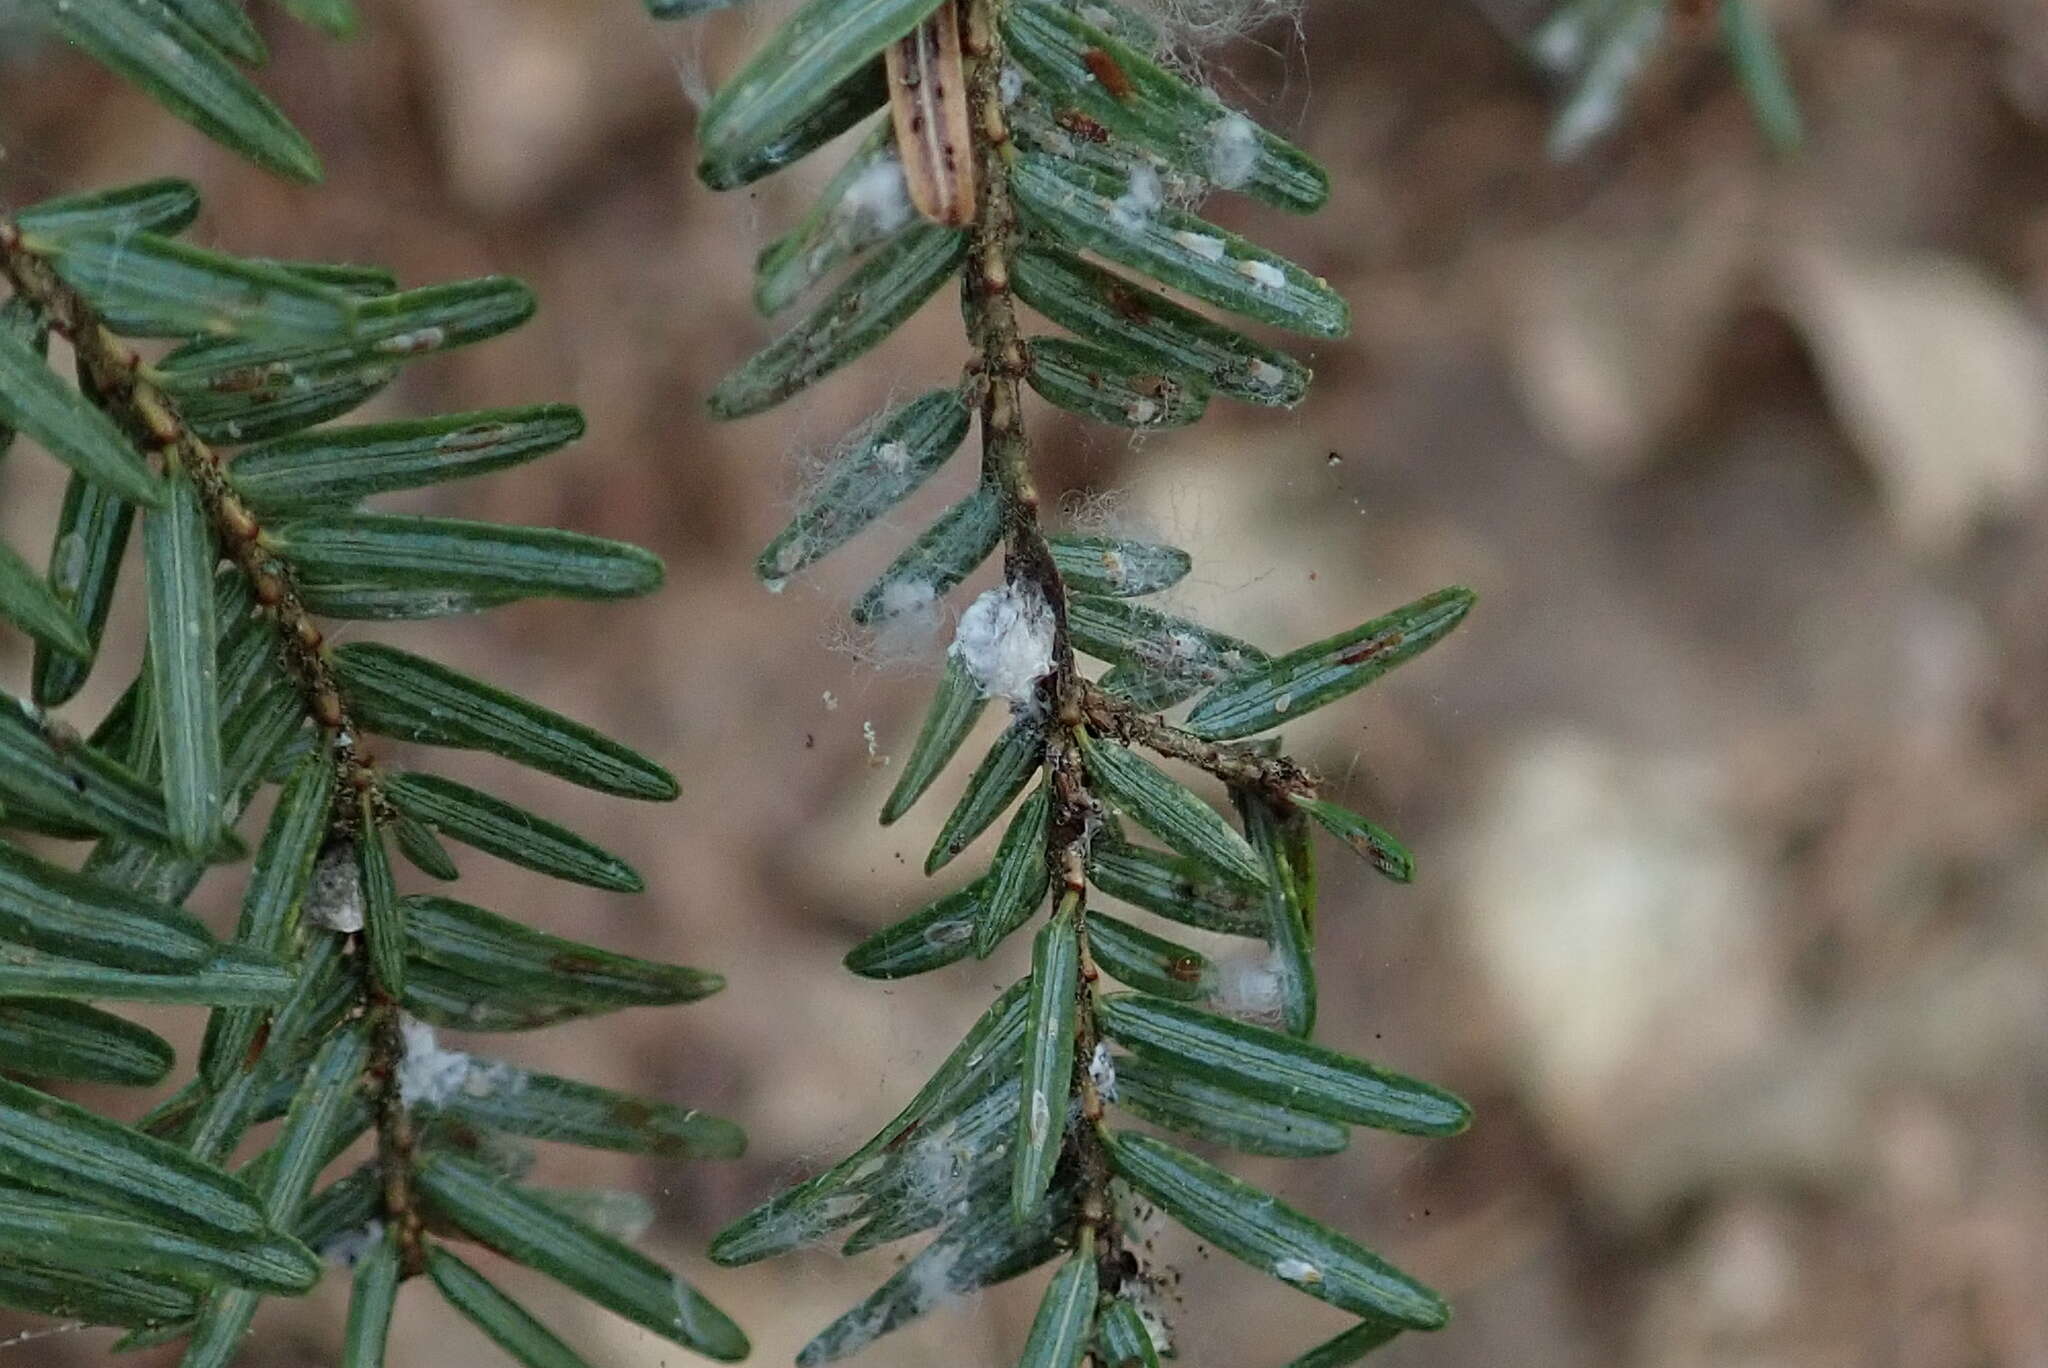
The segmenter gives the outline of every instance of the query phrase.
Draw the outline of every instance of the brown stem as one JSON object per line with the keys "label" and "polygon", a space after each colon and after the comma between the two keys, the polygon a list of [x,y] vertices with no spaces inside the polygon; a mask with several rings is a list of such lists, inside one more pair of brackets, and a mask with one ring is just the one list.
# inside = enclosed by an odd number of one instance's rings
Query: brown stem
{"label": "brown stem", "polygon": [[1038,522],[1039,498],[1032,479],[1021,397],[1027,360],[1010,283],[1011,258],[1017,228],[1009,181],[1010,137],[1000,90],[1002,59],[995,19],[996,0],[968,0],[964,46],[972,62],[968,97],[977,197],[966,268],[972,373],[980,400],[983,482],[997,491],[1002,504],[1007,579],[1038,588],[1055,615],[1054,671],[1044,687],[1056,705],[1070,693],[1075,675],[1072,646],[1067,635],[1064,586]]}
{"label": "brown stem", "polygon": [[1100,812],[1081,765],[1078,736],[1087,684],[1078,674],[1067,618],[1067,590],[1042,528],[1022,412],[1022,381],[1028,363],[1010,283],[1010,266],[1018,226],[1009,187],[1010,137],[1000,88],[1003,62],[996,16],[1001,0],[966,0],[965,50],[971,62],[968,103],[976,171],[977,202],[966,265],[971,371],[979,396],[983,483],[997,492],[1002,508],[1006,580],[1034,588],[1054,616],[1052,670],[1040,683],[1040,702],[1050,716],[1044,764],[1053,799],[1046,854],[1064,905],[1073,909],[1081,971],[1077,982],[1075,1088],[1081,1098],[1083,1122],[1075,1131],[1069,1156],[1082,1187],[1074,1235],[1076,1247],[1093,1250],[1105,1287],[1118,1285],[1123,1242],[1110,1189],[1113,1172],[1101,1131],[1105,1108],[1090,1069],[1098,1040],[1094,1017],[1095,986],[1099,976],[1088,942],[1085,872],[1087,842]]}
{"label": "brown stem", "polygon": [[[0,218],[0,273],[74,349],[92,400],[169,468],[181,470],[194,484],[223,558],[233,562],[246,578],[260,611],[274,625],[280,662],[298,689],[306,714],[325,733],[337,781],[328,820],[328,840],[377,839],[362,814],[384,812],[372,758],[364,749],[319,629],[298,592],[292,570],[230,483],[224,459],[188,427],[170,396],[149,379],[137,354],[104,326],[90,304],[35,251],[14,222]],[[380,1155],[383,1159],[386,1218],[398,1228],[404,1267],[409,1275],[424,1268],[420,1218],[411,1188],[413,1130],[398,1093],[398,1073],[404,1050],[397,1003],[376,978],[369,956],[356,944],[373,1050],[367,1074],[376,1087]]]}
{"label": "brown stem", "polygon": [[1317,779],[1293,759],[1249,746],[1208,741],[1141,710],[1088,680],[1078,684],[1078,707],[1083,720],[1094,732],[1206,771],[1233,788],[1261,792],[1284,810],[1293,796],[1314,796]]}

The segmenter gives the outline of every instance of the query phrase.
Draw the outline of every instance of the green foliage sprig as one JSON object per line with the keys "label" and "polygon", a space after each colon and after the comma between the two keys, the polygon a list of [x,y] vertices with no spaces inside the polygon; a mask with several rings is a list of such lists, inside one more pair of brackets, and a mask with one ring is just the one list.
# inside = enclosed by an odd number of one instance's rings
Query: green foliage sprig
{"label": "green foliage sprig", "polygon": [[[400,893],[390,850],[436,881],[459,874],[444,838],[556,878],[623,892],[642,887],[627,863],[578,834],[479,789],[373,759],[371,737],[491,753],[605,794],[665,802],[678,790],[663,767],[572,719],[428,659],[373,641],[334,646],[319,620],[432,620],[534,597],[606,600],[645,594],[662,581],[661,562],[643,549],[575,532],[378,512],[363,501],[535,460],[581,436],[582,416],[561,404],[332,427],[416,361],[522,324],[534,301],[517,281],[489,278],[402,290],[379,269],[241,259],[179,241],[200,206],[190,185],[160,181],[23,208],[0,219],[0,454],[24,436],[72,472],[45,565],[0,546],[0,616],[36,642],[27,695],[0,694],[0,1059],[0,1304],[127,1331],[118,1348],[185,1340],[184,1368],[231,1362],[262,1298],[310,1290],[328,1257],[354,1265],[344,1368],[382,1365],[398,1285],[423,1273],[447,1301],[522,1362],[575,1368],[577,1355],[455,1252],[472,1243],[540,1273],[668,1340],[720,1361],[744,1357],[748,1341],[721,1311],[624,1241],[649,1218],[634,1195],[527,1185],[533,1139],[668,1157],[732,1158],[745,1146],[736,1126],[701,1112],[448,1049],[433,1030],[513,1031],[717,992],[719,976],[581,944],[448,897]],[[261,55],[239,6],[214,0],[72,0],[45,8],[55,25],[215,135],[277,171],[310,176],[311,154],[228,60]],[[192,1076],[132,1127],[19,1080],[152,1085],[172,1071],[169,1043],[95,1002],[203,1005],[212,1011]],[[147,610],[143,669],[89,727],[71,711],[98,658],[117,582],[139,540]],[[183,908],[208,868],[250,859],[236,933],[219,940]],[[55,332],[77,357],[75,385],[50,370],[46,341]],[[265,793],[275,798],[251,860],[243,819]],[[348,11],[332,1],[292,7],[341,28]],[[84,844],[78,869],[50,847]],[[130,339],[166,339],[147,359]]]}
{"label": "green foliage sprig", "polygon": [[[700,124],[703,180],[720,187],[748,184],[873,118],[851,158],[794,230],[761,253],[755,299],[768,314],[815,294],[810,313],[715,387],[712,411],[736,419],[776,405],[865,353],[950,282],[960,282],[968,343],[964,377],[880,414],[849,442],[757,566],[771,586],[815,563],[906,498],[981,430],[977,487],[917,537],[853,608],[864,623],[927,607],[1003,548],[1003,581],[964,613],[937,694],[882,820],[901,818],[952,758],[992,697],[1008,701],[1013,719],[976,770],[926,863],[935,872],[1011,814],[984,872],[852,949],[846,964],[864,977],[894,980],[988,953],[1039,917],[1028,974],[1002,994],[900,1114],[854,1154],[751,1212],[715,1239],[714,1259],[743,1265],[843,1231],[848,1253],[936,1232],[876,1293],[820,1332],[797,1358],[805,1366],[843,1359],[949,1298],[1055,1264],[1019,1363],[1027,1368],[1155,1365],[1170,1350],[1131,1220],[1142,1203],[1278,1280],[1360,1317],[1360,1326],[1294,1361],[1329,1368],[1447,1317],[1439,1296],[1366,1249],[1182,1148],[1186,1138],[1258,1154],[1315,1155],[1342,1150],[1352,1125],[1433,1137],[1463,1130],[1468,1109],[1444,1090],[1311,1043],[1317,1003],[1315,827],[1322,826],[1396,880],[1410,877],[1411,859],[1392,837],[1326,798],[1269,735],[1282,724],[1346,696],[1441,640],[1472,606],[1468,590],[1444,589],[1326,640],[1275,653],[1143,603],[1189,572],[1185,550],[1135,539],[1050,535],[1039,517],[1023,391],[1092,420],[1139,431],[1197,422],[1212,397],[1274,408],[1299,403],[1311,376],[1297,359],[1169,296],[1310,338],[1342,337],[1349,309],[1320,277],[1184,207],[1229,190],[1299,213],[1321,207],[1328,185],[1319,165],[1162,63],[1157,29],[1113,0],[811,0],[715,95]],[[1233,1002],[1226,969],[1172,938],[1180,924],[1256,942],[1254,1003]],[[1222,779],[1233,823],[1145,754]],[[1100,907],[1107,897],[1164,922],[1144,927]],[[1063,331],[1028,334],[1023,305]]]}

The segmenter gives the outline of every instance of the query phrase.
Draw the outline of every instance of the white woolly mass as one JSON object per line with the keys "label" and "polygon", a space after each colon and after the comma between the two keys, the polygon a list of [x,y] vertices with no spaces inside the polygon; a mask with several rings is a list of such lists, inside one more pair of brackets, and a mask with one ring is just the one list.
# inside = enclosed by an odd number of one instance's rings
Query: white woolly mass
{"label": "white woolly mass", "polygon": [[1053,670],[1054,613],[1035,587],[1009,584],[982,593],[961,616],[949,653],[958,658],[986,697],[1002,697],[1018,707],[1036,703],[1036,683]]}
{"label": "white woolly mass", "polygon": [[907,576],[886,581],[877,600],[876,611],[865,633],[840,639],[835,646],[876,670],[888,670],[927,660],[945,617],[937,587],[929,580]]}
{"label": "white woolly mass", "polygon": [[1297,1257],[1287,1256],[1276,1260],[1273,1266],[1273,1274],[1282,1280],[1298,1284],[1314,1284],[1322,1281],[1322,1271],[1314,1264]]}
{"label": "white woolly mass", "polygon": [[1115,1102],[1117,1094],[1117,1074],[1115,1064],[1107,1042],[1097,1041],[1088,1064],[1089,1077],[1101,1099],[1106,1102]]}
{"label": "white woolly mass", "polygon": [[1137,232],[1164,204],[1163,188],[1157,170],[1143,163],[1131,167],[1125,192],[1110,205],[1112,223],[1126,232]]}
{"label": "white woolly mass", "polygon": [[903,1266],[898,1275],[902,1281],[899,1301],[879,1300],[849,1313],[836,1327],[835,1345],[842,1354],[849,1354],[867,1346],[901,1322],[905,1315],[921,1316],[957,1301],[967,1287],[979,1285],[964,1277],[960,1264],[969,1251],[960,1243],[936,1244],[928,1246]]}
{"label": "white woolly mass", "polygon": [[1007,1142],[997,1142],[990,1151],[984,1151],[962,1140],[953,1122],[947,1122],[911,1148],[906,1160],[908,1199],[951,1213],[961,1209],[971,1195],[977,1161],[1008,1148]]}
{"label": "white woolly mass", "polygon": [[907,444],[899,440],[882,442],[874,449],[874,459],[877,465],[887,472],[899,475],[907,469],[913,455]]}
{"label": "white woolly mass", "polygon": [[462,1084],[464,1092],[472,1096],[486,1097],[502,1093],[510,1095],[523,1091],[527,1082],[527,1073],[515,1066],[499,1061],[479,1062],[472,1058],[469,1070]]}
{"label": "white woolly mass", "polygon": [[1257,126],[1245,115],[1233,111],[1209,126],[1209,179],[1217,186],[1228,189],[1242,188],[1251,178],[1258,163],[1260,152]]}
{"label": "white woolly mass", "polygon": [[1163,1358],[1174,1356],[1175,1347],[1171,1327],[1158,1307],[1148,1302],[1140,1302],[1137,1307],[1140,1320],[1156,1353]]}
{"label": "white woolly mass", "polygon": [[1209,1004],[1225,1015],[1257,1024],[1278,1025],[1282,1020],[1288,969],[1284,957],[1275,951],[1221,959],[1216,963]]}
{"label": "white woolly mass", "polygon": [[1225,243],[1221,238],[1178,229],[1173,235],[1176,244],[1194,255],[1213,262],[1222,260],[1225,250]]}
{"label": "white woolly mass", "polygon": [[587,1224],[626,1243],[634,1243],[652,1227],[656,1214],[650,1202],[638,1193],[606,1190],[589,1194],[585,1205],[575,1213]]}
{"label": "white woolly mass", "polygon": [[967,1250],[957,1245],[949,1245],[934,1252],[928,1251],[905,1268],[912,1302],[920,1313],[936,1308],[959,1296],[962,1289],[956,1285],[955,1271]]}
{"label": "white woolly mass", "polygon": [[913,618],[928,613],[935,605],[937,598],[935,586],[927,581],[904,578],[892,580],[885,585],[880,596],[880,616],[886,620]]}
{"label": "white woolly mass", "polygon": [[385,1227],[381,1220],[373,1218],[363,1226],[337,1234],[323,1244],[317,1252],[329,1262],[345,1268],[353,1268],[382,1240]]}
{"label": "white woolly mass", "polygon": [[431,1025],[407,1017],[401,1024],[404,1051],[399,1071],[400,1100],[408,1107],[423,1104],[438,1105],[459,1092],[468,1075],[470,1061],[467,1053],[441,1048]]}
{"label": "white woolly mass", "polygon": [[908,222],[914,212],[901,163],[892,155],[877,158],[860,172],[847,187],[840,203],[840,212],[847,217],[859,220],[878,232],[889,232]]}
{"label": "white woolly mass", "polygon": [[525,1086],[526,1074],[510,1065],[498,1062],[479,1062],[465,1052],[441,1047],[432,1026],[407,1016],[401,1023],[404,1051],[398,1073],[400,1098],[405,1107],[442,1105],[460,1094],[482,1097],[500,1092],[515,1093]]}
{"label": "white woolly mass", "polygon": [[365,907],[354,845],[343,842],[329,847],[320,854],[313,869],[303,905],[303,918],[314,925],[344,934],[362,931],[365,923]]}

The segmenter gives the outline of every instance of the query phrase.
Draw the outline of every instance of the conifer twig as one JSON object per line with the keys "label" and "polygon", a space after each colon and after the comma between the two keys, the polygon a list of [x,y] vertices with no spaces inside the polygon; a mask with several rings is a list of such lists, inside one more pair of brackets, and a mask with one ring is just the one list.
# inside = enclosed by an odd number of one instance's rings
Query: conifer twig
{"label": "conifer twig", "polygon": [[1010,264],[1017,230],[1009,183],[1010,138],[1001,91],[1002,54],[993,0],[968,0],[964,44],[970,62],[969,113],[977,178],[977,212],[970,230],[966,275],[972,356],[968,365],[977,387],[983,444],[982,480],[996,490],[1001,503],[1007,580],[1031,587],[1053,614],[1052,669],[1038,685],[1049,718],[1044,761],[1053,797],[1045,853],[1062,906],[1072,910],[1080,962],[1075,1004],[1075,1090],[1081,1099],[1082,1118],[1069,1156],[1081,1179],[1075,1247],[1093,1242],[1105,1286],[1116,1286],[1122,1243],[1110,1190],[1112,1166],[1098,1130],[1105,1108],[1091,1070],[1098,1045],[1093,998],[1099,975],[1087,942],[1086,845],[1101,812],[1082,767],[1077,734],[1087,685],[1078,672],[1067,620],[1067,589],[1041,524],[1022,409],[1022,382],[1027,362],[1010,284]]}
{"label": "conifer twig", "polygon": [[[259,611],[272,624],[279,659],[298,691],[304,712],[324,734],[336,780],[326,824],[329,842],[378,839],[375,832],[360,830],[366,798],[371,812],[385,811],[374,765],[325,649],[325,638],[297,590],[293,569],[228,481],[223,458],[186,423],[171,397],[150,378],[139,355],[108,329],[86,299],[27,245],[18,224],[0,218],[0,273],[73,348],[89,387],[88,397],[168,468],[183,470],[193,483],[222,558],[231,561],[247,580]],[[414,1133],[398,1087],[404,1049],[400,1004],[377,977],[359,931],[350,935],[360,968],[362,1004],[372,1045],[366,1074],[373,1086],[385,1219],[397,1229],[403,1269],[408,1276],[424,1270],[423,1225],[411,1184]]]}

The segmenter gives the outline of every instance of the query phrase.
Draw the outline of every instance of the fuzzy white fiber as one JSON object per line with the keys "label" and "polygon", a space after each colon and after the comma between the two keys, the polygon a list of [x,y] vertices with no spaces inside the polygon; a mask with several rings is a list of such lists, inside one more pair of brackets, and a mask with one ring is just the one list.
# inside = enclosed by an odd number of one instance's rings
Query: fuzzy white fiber
{"label": "fuzzy white fiber", "polygon": [[343,934],[361,932],[365,923],[365,904],[354,846],[338,843],[322,852],[314,866],[303,906],[305,919],[314,925]]}
{"label": "fuzzy white fiber", "polygon": [[1117,1073],[1114,1058],[1106,1041],[1097,1041],[1088,1064],[1089,1076],[1102,1100],[1107,1102],[1117,1100]]}
{"label": "fuzzy white fiber", "polygon": [[950,652],[959,659],[985,696],[1003,698],[1020,707],[1035,703],[1037,682],[1052,671],[1055,628],[1052,610],[1034,587],[1007,584],[980,595],[960,617]]}
{"label": "fuzzy white fiber", "polygon": [[1209,177],[1215,185],[1228,189],[1241,188],[1251,179],[1261,153],[1256,125],[1242,113],[1232,112],[1210,126]]}
{"label": "fuzzy white fiber", "polygon": [[1306,0],[1133,0],[1130,7],[1152,21],[1164,35],[1168,47],[1185,54],[1215,49],[1239,37],[1278,22],[1297,25]]}
{"label": "fuzzy white fiber", "polygon": [[353,1268],[382,1240],[385,1228],[382,1220],[372,1219],[363,1226],[340,1233],[321,1245],[318,1252],[328,1261],[344,1268]]}
{"label": "fuzzy white fiber", "polygon": [[1161,179],[1153,167],[1141,163],[1131,168],[1125,192],[1111,204],[1111,219],[1117,227],[1128,233],[1138,233],[1165,203]]}
{"label": "fuzzy white fiber", "polygon": [[465,1052],[440,1046],[433,1027],[408,1016],[400,1022],[405,1051],[397,1074],[401,1101],[408,1107],[442,1105],[461,1093],[482,1097],[499,1092],[516,1093],[525,1087],[526,1076],[512,1065],[478,1061]]}
{"label": "fuzzy white fiber", "polygon": [[910,220],[913,211],[901,162],[891,155],[878,158],[860,172],[847,187],[838,209],[845,216],[863,221],[876,232],[892,231]]}
{"label": "fuzzy white fiber", "polygon": [[1282,1018],[1287,984],[1288,965],[1276,950],[1263,953],[1228,957],[1217,961],[1209,1003],[1222,1014],[1257,1024],[1277,1025]]}

